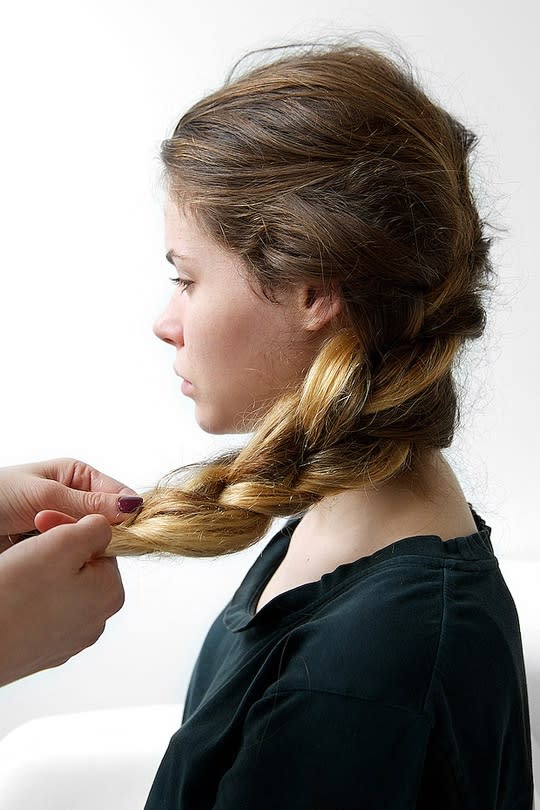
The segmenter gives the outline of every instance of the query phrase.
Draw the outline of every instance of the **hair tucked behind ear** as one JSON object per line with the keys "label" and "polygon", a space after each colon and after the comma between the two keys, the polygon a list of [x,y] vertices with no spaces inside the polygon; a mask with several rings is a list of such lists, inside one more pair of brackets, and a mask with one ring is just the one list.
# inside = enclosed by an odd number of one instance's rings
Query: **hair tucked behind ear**
{"label": "hair tucked behind ear", "polygon": [[343,321],[324,344],[298,389],[284,394],[265,415],[245,447],[205,463],[172,472],[145,496],[142,511],[114,528],[108,554],[140,554],[157,551],[194,556],[212,556],[241,550],[262,537],[274,517],[299,514],[322,498],[351,488],[376,487],[397,476],[413,476],[426,450],[450,446],[457,422],[457,400],[452,371],[466,339],[480,337],[486,321],[481,294],[490,289],[489,245],[469,188],[468,159],[476,137],[427,97],[407,71],[374,50],[358,45],[311,47],[254,69],[193,106],[161,147],[168,189],[179,206],[186,205],[214,238],[242,257],[268,298],[310,278],[339,289],[344,309]]}

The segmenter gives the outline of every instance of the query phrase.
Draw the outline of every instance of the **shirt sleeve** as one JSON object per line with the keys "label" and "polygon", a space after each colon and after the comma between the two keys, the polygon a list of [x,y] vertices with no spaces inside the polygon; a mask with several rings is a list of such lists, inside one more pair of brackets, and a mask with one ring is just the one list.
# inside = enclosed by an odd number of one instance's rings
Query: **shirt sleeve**
{"label": "shirt sleeve", "polygon": [[404,810],[415,807],[421,779],[430,725],[427,717],[402,708],[333,693],[297,690],[264,696],[252,706],[246,718],[239,752],[232,766],[221,779],[214,810],[275,810],[280,807],[301,810]]}

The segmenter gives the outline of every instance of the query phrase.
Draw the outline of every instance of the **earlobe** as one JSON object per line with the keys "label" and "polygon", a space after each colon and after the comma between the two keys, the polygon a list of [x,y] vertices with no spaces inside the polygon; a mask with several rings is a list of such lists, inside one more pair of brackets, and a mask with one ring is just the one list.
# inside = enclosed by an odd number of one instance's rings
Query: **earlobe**
{"label": "earlobe", "polygon": [[323,328],[340,315],[342,310],[341,299],[338,290],[334,287],[327,289],[312,285],[304,288],[303,303],[303,316],[305,328],[309,331],[317,331]]}

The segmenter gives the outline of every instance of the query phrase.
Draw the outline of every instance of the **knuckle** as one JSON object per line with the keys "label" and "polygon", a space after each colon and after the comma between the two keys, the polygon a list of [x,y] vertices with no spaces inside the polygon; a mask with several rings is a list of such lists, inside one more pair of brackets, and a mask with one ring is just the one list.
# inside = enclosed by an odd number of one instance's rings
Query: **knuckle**
{"label": "knuckle", "polygon": [[115,599],[113,601],[113,613],[116,613],[121,610],[125,603],[125,592],[123,587],[120,582],[120,585],[118,586]]}
{"label": "knuckle", "polygon": [[72,656],[80,652],[80,649],[75,649],[71,654],[67,655],[65,653],[55,658],[54,663],[50,664],[53,668],[62,666],[69,661]]}
{"label": "knuckle", "polygon": [[72,465],[76,463],[75,459],[71,457],[58,457],[51,460],[50,465],[54,467],[63,469],[71,467]]}
{"label": "knuckle", "polygon": [[110,617],[119,611],[123,606],[125,602],[125,592],[121,581],[117,576],[110,584],[108,589],[106,602],[107,610],[107,616]]}
{"label": "knuckle", "polygon": [[99,577],[99,605],[101,616],[107,619],[119,611],[123,606],[125,602],[125,593],[120,574],[113,559],[109,558],[100,558],[99,563],[100,570]]}
{"label": "knuckle", "polygon": [[97,642],[104,632],[105,630],[106,624],[105,620],[99,624],[99,625],[94,634],[95,638],[93,643]]}
{"label": "knuckle", "polygon": [[81,650],[92,646],[100,639],[105,629],[105,622],[101,618],[97,623],[88,628],[81,641]]}
{"label": "knuckle", "polygon": [[43,492],[42,493],[45,497],[49,499],[54,503],[56,503],[57,497],[62,497],[64,489],[63,485],[59,482],[55,480],[49,479],[41,479],[40,486]]}
{"label": "knuckle", "polygon": [[100,513],[101,500],[100,493],[90,491],[85,493],[84,499],[84,503],[87,513],[96,515]]}

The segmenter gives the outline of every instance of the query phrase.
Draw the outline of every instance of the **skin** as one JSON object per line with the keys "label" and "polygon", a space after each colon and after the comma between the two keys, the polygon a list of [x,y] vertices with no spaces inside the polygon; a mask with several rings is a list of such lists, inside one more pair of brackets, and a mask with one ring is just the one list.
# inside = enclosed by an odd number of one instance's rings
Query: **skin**
{"label": "skin", "polygon": [[308,287],[300,287],[277,304],[270,301],[247,280],[247,267],[241,259],[205,234],[192,217],[182,213],[169,198],[165,206],[165,249],[186,258],[171,257],[181,284],[173,293],[165,310],[155,322],[154,331],[157,337],[175,348],[174,371],[187,382],[182,391],[195,402],[195,417],[202,430],[216,434],[241,432],[252,429],[257,419],[278,395],[304,375],[320,343],[318,304],[305,305]]}
{"label": "skin", "polygon": [[257,607],[257,611],[278,594],[302,584],[319,580],[324,573],[332,572],[339,566],[369,555],[406,537],[425,535],[437,535],[443,541],[475,533],[477,528],[458,480],[449,464],[438,450],[425,455],[421,473],[422,489],[408,486],[406,481],[387,482],[377,490],[351,490],[322,500],[307,512],[293,533],[287,554],[261,594]]}
{"label": "skin", "polygon": [[[302,378],[321,343],[340,316],[339,297],[327,298],[320,289],[300,285],[276,304],[268,301],[257,291],[240,259],[208,236],[187,213],[181,212],[169,197],[165,206],[165,249],[187,257],[173,258],[181,285],[154,326],[155,335],[176,349],[174,371],[191,382],[182,389],[194,401],[196,419],[203,429],[212,433],[238,432],[252,427],[278,395]],[[478,531],[456,476],[440,451],[426,452],[419,473],[420,480],[413,488],[406,480],[392,481],[375,489],[356,489],[323,499],[306,513],[293,533],[286,556],[260,596],[258,609],[285,590],[316,580],[339,565],[359,559],[407,536],[437,534],[443,541]]]}
{"label": "skin", "polygon": [[[106,620],[120,609],[124,602],[124,591],[116,560],[102,556],[111,539],[111,524],[118,523],[127,517],[118,510],[117,497],[137,495],[134,491],[83,462],[68,458],[15,466],[0,469],[0,648],[0,686],[44,669],[57,666],[95,642],[103,632]],[[17,536],[35,528],[43,533],[17,542]]]}
{"label": "skin", "polygon": [[0,670],[0,686],[39,671],[65,663],[71,657],[96,642],[103,632],[106,620],[120,609],[124,602],[124,593],[116,561],[102,556],[111,538],[111,526],[103,515],[91,515],[81,519],[76,525],[59,526],[42,535],[30,538],[4,552],[0,566],[0,646],[3,652]]}
{"label": "skin", "polygon": [[42,533],[62,522],[75,522],[74,519],[93,513],[103,514],[112,524],[125,520],[125,515],[119,511],[117,502],[119,496],[137,496],[136,492],[115,479],[107,476],[87,463],[72,458],[60,458],[46,461],[0,468],[0,552],[11,547],[6,534],[15,535],[37,529]]}

